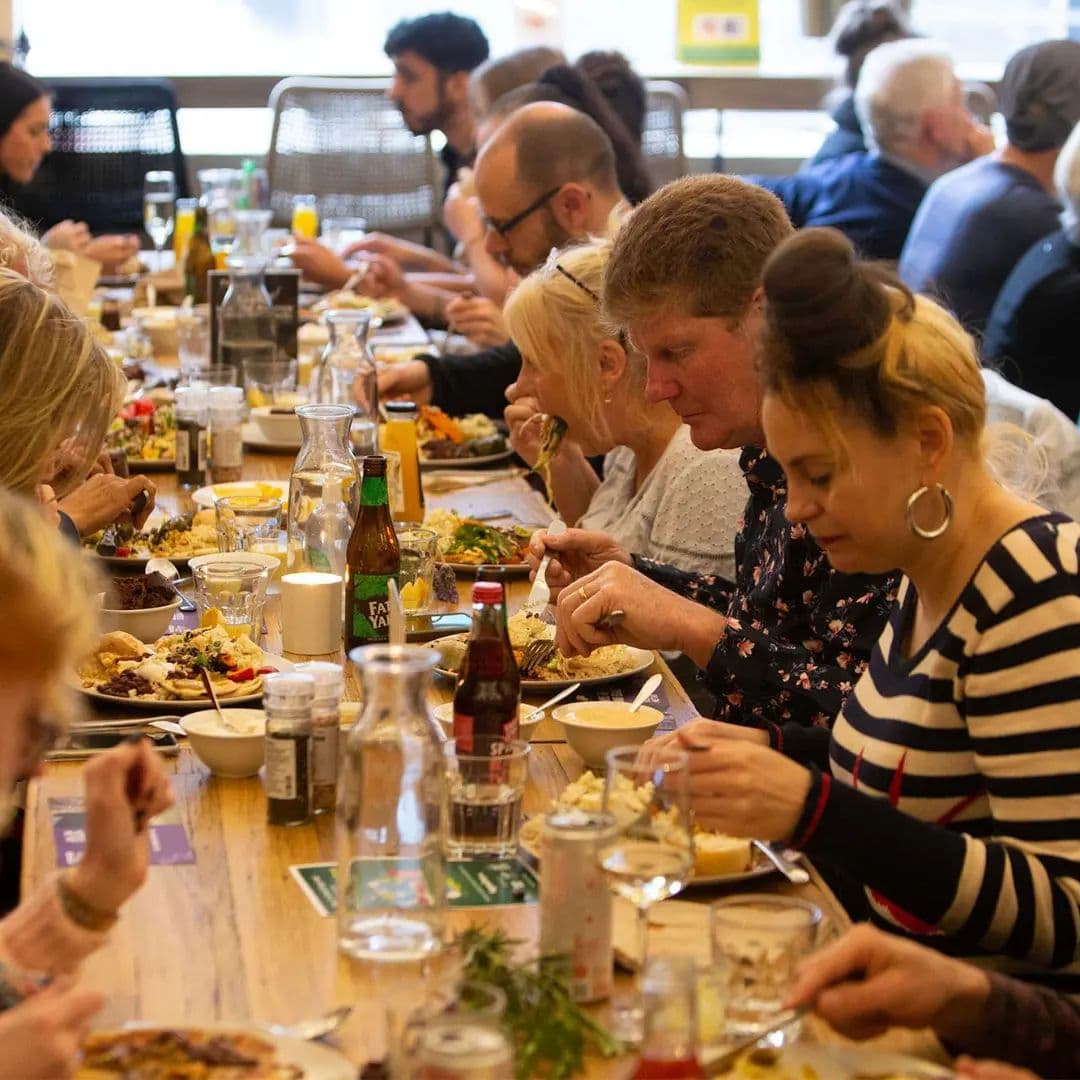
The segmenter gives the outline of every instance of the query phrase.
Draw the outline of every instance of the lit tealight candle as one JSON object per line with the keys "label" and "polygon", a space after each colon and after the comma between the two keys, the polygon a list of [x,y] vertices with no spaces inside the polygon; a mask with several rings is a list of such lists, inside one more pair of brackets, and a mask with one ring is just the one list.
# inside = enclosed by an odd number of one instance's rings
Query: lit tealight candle
{"label": "lit tealight candle", "polygon": [[337,652],[341,648],[342,638],[341,630],[343,581],[339,575],[307,571],[282,575],[282,638],[284,651],[308,655],[319,655]]}

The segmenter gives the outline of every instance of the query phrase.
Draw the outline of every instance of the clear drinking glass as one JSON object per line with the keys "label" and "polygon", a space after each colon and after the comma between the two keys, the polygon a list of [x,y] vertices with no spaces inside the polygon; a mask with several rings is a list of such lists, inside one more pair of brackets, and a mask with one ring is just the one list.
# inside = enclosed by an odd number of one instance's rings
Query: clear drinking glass
{"label": "clear drinking glass", "polygon": [[511,858],[517,853],[522,801],[526,784],[529,747],[527,743],[516,741],[505,744],[504,752],[497,755],[473,755],[458,753],[447,743],[447,778],[449,805],[449,820],[446,849],[451,858]]}
{"label": "clear drinking glass", "polygon": [[416,615],[426,610],[431,594],[438,542],[438,534],[432,530],[408,525],[404,525],[396,529],[400,552],[401,565],[399,579],[399,588],[404,610],[407,615]]}
{"label": "clear drinking glass", "polygon": [[365,234],[367,224],[365,219],[361,217],[328,217],[323,220],[321,227],[321,239],[323,244],[333,252],[340,255],[347,246],[363,238]]}
{"label": "clear drinking glass", "polygon": [[182,381],[186,383],[204,377],[204,373],[210,364],[209,349],[210,336],[208,315],[205,310],[186,307],[179,307],[176,316],[179,369]]}
{"label": "clear drinking glass", "polygon": [[235,213],[236,232],[232,255],[263,256],[262,238],[272,219],[272,211],[260,209],[237,209]]}
{"label": "clear drinking glass", "polygon": [[297,389],[297,377],[298,365],[295,359],[273,355],[268,349],[267,356],[249,356],[244,359],[242,367],[246,400],[249,408],[269,406],[294,407],[298,402]]}
{"label": "clear drinking glass", "polygon": [[[245,495],[222,496],[215,500],[216,522],[219,552],[250,551],[273,556],[283,565],[287,552],[284,510],[280,500]],[[281,570],[280,564],[273,576],[279,579]]]}
{"label": "clear drinking glass", "polygon": [[[795,898],[762,894],[751,894],[716,900],[711,907],[711,931],[714,966],[726,972],[727,984],[725,1019],[725,1034],[731,1041],[748,1037],[782,1010],[784,1000],[794,984],[797,964],[816,946],[822,923],[822,911],[814,904]],[[798,1038],[799,1025],[795,1023],[769,1037],[770,1044],[779,1047]]]}
{"label": "clear drinking glass", "polygon": [[359,504],[359,475],[357,463],[348,447],[349,429],[353,416],[351,407],[341,405],[300,405],[295,410],[300,422],[303,441],[290,476],[288,523],[288,570],[326,569],[311,562],[307,551],[308,521],[329,500],[334,504],[343,502],[354,522]]}
{"label": "clear drinking glass", "polygon": [[294,196],[292,200],[292,208],[291,231],[295,235],[311,239],[317,238],[319,230],[318,199],[315,194],[300,194]]}
{"label": "clear drinking glass", "polygon": [[446,871],[443,837],[446,814],[446,761],[439,732],[427,703],[435,652],[420,646],[375,645],[353,650],[349,656],[361,676],[364,710],[347,738],[339,779],[336,830],[338,870],[338,943],[341,951],[358,961],[377,964],[422,963],[441,952],[445,942]]}
{"label": "clear drinking glass", "polygon": [[[612,840],[600,849],[599,858],[610,888],[633,904],[637,911],[638,951],[643,971],[648,958],[648,910],[653,904],[678,894],[691,874],[694,860],[691,821],[689,755],[684,751],[672,748],[651,748],[646,758],[640,746],[616,747],[607,752],[603,810],[615,817],[616,831]],[[624,1029],[617,1034],[636,1043],[641,1037],[643,1014],[639,1001],[632,1009],[616,1010],[616,1026]]]}
{"label": "clear drinking glass", "polygon": [[219,611],[226,626],[232,633],[245,633],[253,643],[258,640],[263,621],[263,615],[270,574],[268,567],[261,562],[245,560],[239,552],[235,560],[200,564],[193,567],[194,597],[200,620],[211,608]]}
{"label": "clear drinking glass", "polygon": [[154,170],[146,173],[144,179],[144,228],[156,247],[155,268],[160,271],[162,267],[164,247],[173,233],[176,209],[176,184],[174,174],[166,170]]}

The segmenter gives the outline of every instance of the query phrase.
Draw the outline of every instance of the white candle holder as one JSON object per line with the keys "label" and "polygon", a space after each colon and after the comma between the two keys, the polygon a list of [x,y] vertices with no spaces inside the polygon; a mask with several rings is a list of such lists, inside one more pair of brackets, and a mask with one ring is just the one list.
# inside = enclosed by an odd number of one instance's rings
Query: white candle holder
{"label": "white candle holder", "polygon": [[342,611],[343,579],[339,575],[310,571],[283,574],[281,591],[282,603],[281,613],[283,649],[287,652],[308,655],[321,655],[338,652],[342,643]]}

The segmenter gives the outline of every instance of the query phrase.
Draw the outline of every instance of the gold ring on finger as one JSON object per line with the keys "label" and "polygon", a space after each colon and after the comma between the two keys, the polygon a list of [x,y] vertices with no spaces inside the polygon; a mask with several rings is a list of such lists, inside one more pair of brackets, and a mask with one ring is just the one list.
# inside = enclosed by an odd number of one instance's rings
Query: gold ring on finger
{"label": "gold ring on finger", "polygon": [[584,586],[579,586],[578,592],[584,602],[589,599],[589,595],[586,591]]}

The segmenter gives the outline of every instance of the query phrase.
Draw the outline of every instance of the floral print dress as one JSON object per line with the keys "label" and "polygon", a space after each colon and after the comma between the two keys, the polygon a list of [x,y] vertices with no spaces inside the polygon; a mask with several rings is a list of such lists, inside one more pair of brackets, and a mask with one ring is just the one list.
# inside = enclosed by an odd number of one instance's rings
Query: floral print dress
{"label": "floral print dress", "polygon": [[725,635],[717,642],[704,676],[717,701],[716,719],[752,726],[794,721],[807,725],[830,726],[862,671],[883,628],[896,595],[899,575],[855,575],[836,572],[804,526],[789,523],[785,516],[786,482],[780,465],[761,447],[743,447],[740,462],[750,493],[735,541],[736,577],[734,583],[715,575],[689,573],[635,554],[634,567],[666,588],[729,616]]}

